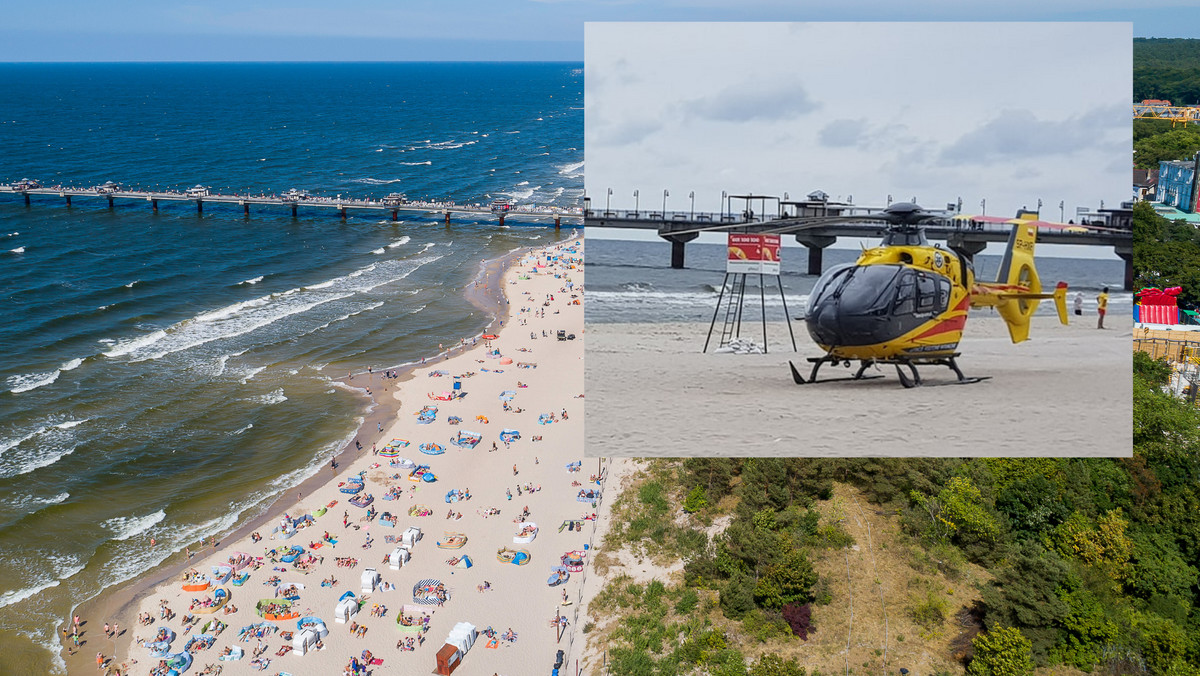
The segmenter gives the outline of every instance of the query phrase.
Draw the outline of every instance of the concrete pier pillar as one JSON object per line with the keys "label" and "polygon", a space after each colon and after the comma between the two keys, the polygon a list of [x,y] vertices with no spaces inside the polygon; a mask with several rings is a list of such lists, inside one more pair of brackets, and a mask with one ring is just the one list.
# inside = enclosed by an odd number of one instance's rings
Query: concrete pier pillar
{"label": "concrete pier pillar", "polygon": [[451,223],[451,212],[446,210],[445,215],[445,227],[449,227]]}
{"label": "concrete pier pillar", "polygon": [[561,226],[561,217],[556,216],[554,221],[555,231],[560,230]]}
{"label": "concrete pier pillar", "polygon": [[158,212],[158,201],[157,199],[153,199],[151,200],[152,206],[152,211],[156,213]]}
{"label": "concrete pier pillar", "polygon": [[398,210],[394,209],[391,212],[391,220],[394,222],[398,220]]}
{"label": "concrete pier pillar", "polygon": [[111,209],[113,208],[114,201],[112,196],[108,196],[107,198],[108,204],[108,208]]}
{"label": "concrete pier pillar", "polygon": [[30,196],[28,193],[24,193],[24,198],[25,206],[29,207],[31,205]]}
{"label": "concrete pier pillar", "polygon": [[346,219],[346,209],[343,207],[339,205],[338,210],[339,208],[339,215],[341,220],[345,221]]}
{"label": "concrete pier pillar", "polygon": [[291,214],[293,219],[297,219],[297,210],[298,208],[296,204],[292,204],[291,209]]}
{"label": "concrete pier pillar", "polygon": [[664,234],[660,232],[660,236],[671,242],[671,267],[674,269],[682,269],[685,264],[685,244],[697,238],[699,234],[694,232],[689,234],[677,235]]}
{"label": "concrete pier pillar", "polygon": [[198,214],[202,215],[203,213],[203,201],[198,199],[199,200],[196,200],[198,212]]}
{"label": "concrete pier pillar", "polygon": [[72,205],[72,196],[70,195],[65,195],[66,205],[69,207],[73,206]]}
{"label": "concrete pier pillar", "polygon": [[1133,291],[1134,275],[1132,262],[1133,254],[1131,246],[1127,245],[1123,246],[1119,245],[1114,248],[1116,253],[1124,262],[1124,291]]}
{"label": "concrete pier pillar", "polygon": [[499,226],[503,226],[505,222],[505,216],[502,212],[499,216]]}
{"label": "concrete pier pillar", "polygon": [[250,206],[248,202],[243,202],[244,212],[244,216],[249,217],[250,213]]}
{"label": "concrete pier pillar", "polygon": [[818,275],[821,273],[823,264],[823,249],[831,245],[836,242],[836,237],[832,236],[824,236],[805,233],[795,235],[796,241],[808,248],[809,252],[807,274],[812,275]]}

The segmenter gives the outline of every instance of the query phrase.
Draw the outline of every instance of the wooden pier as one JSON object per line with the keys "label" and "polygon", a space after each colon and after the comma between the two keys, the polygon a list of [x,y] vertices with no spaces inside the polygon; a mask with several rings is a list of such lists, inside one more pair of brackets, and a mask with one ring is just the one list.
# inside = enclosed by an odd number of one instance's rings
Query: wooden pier
{"label": "wooden pier", "polygon": [[203,215],[206,204],[229,205],[240,207],[245,217],[250,217],[252,209],[279,208],[290,209],[292,218],[298,218],[301,210],[325,210],[333,212],[344,221],[349,213],[366,213],[387,216],[397,222],[401,213],[428,216],[442,216],[448,226],[454,214],[478,218],[497,219],[502,226],[508,220],[531,224],[552,224],[558,230],[565,221],[569,227],[578,226],[583,220],[582,210],[553,207],[536,207],[518,206],[505,210],[498,210],[486,205],[474,204],[462,205],[447,201],[416,201],[362,198],[336,198],[303,195],[262,195],[212,194],[205,190],[192,189],[183,192],[128,190],[113,185],[83,188],[58,186],[46,187],[25,182],[0,185],[0,194],[22,195],[26,206],[32,206],[34,197],[62,198],[68,207],[73,206],[73,198],[107,201],[108,208],[112,209],[117,201],[148,202],[152,211],[158,212],[160,203],[194,203],[198,215]]}

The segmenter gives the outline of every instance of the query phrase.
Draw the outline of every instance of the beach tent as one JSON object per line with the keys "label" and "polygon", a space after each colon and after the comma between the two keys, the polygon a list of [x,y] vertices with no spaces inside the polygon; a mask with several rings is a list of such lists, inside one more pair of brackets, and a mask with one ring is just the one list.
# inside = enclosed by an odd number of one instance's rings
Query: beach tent
{"label": "beach tent", "polygon": [[530,522],[523,522],[518,525],[518,531],[513,538],[513,542],[520,544],[532,542],[536,538],[538,529],[536,523]]}
{"label": "beach tent", "polygon": [[242,659],[244,655],[244,650],[240,647],[232,647],[229,654],[223,654],[217,659],[224,661],[234,661]]}
{"label": "beach tent", "polygon": [[500,393],[499,399],[503,401],[509,401],[513,399],[516,394],[516,390],[505,390]]}
{"label": "beach tent", "polygon": [[317,632],[311,629],[306,629],[294,635],[292,647],[292,655],[303,655],[313,648],[319,639]]}
{"label": "beach tent", "polygon": [[518,430],[506,428],[500,434],[501,441],[506,442],[512,442],[517,440],[520,438],[520,434]]}
{"label": "beach tent", "polygon": [[361,575],[361,592],[366,593],[373,592],[381,580],[381,577],[375,568],[366,568]]}
{"label": "beach tent", "polygon": [[472,567],[473,563],[467,555],[463,555],[459,560],[453,567],[463,569],[468,569]]}
{"label": "beach tent", "polygon": [[388,562],[392,570],[400,570],[401,567],[407,563],[410,558],[410,550],[405,547],[397,547],[388,555]]}
{"label": "beach tent", "polygon": [[166,662],[169,668],[166,676],[177,676],[187,670],[191,665],[193,661],[192,655],[186,652],[182,652],[171,655],[166,658]]}
{"label": "beach tent", "polygon": [[[277,598],[281,597],[293,601],[298,600],[298,593],[304,589],[305,585],[302,583],[281,582],[275,586],[275,594]],[[297,589],[290,596],[285,594],[293,587]]]}
{"label": "beach tent", "polygon": [[446,644],[455,646],[460,652],[465,654],[473,645],[478,635],[475,625],[465,622],[459,622],[453,627],[446,640]]}
{"label": "beach tent", "polygon": [[359,608],[358,601],[353,592],[346,592],[340,597],[335,610],[335,622],[343,624],[352,619],[358,614]]}
{"label": "beach tent", "polygon": [[[414,585],[413,590],[413,598],[414,602],[422,605],[438,605],[437,588],[442,585],[442,581],[435,579],[423,579]],[[450,596],[449,590],[445,590],[445,598],[449,600]]]}
{"label": "beach tent", "polygon": [[420,540],[422,536],[420,527],[411,526],[406,529],[402,535],[401,540],[402,545],[410,550],[414,547],[416,542]]}
{"label": "beach tent", "polygon": [[462,492],[458,489],[452,489],[448,491],[445,497],[445,503],[452,503],[457,502],[463,499]]}
{"label": "beach tent", "polygon": [[229,579],[233,572],[232,566],[224,565],[211,566],[212,574],[212,579],[215,585],[225,584]]}

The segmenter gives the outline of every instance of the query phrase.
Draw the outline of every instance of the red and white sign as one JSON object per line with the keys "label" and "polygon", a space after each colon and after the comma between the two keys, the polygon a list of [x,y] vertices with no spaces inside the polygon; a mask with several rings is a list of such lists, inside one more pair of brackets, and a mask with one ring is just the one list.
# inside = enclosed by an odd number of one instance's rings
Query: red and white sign
{"label": "red and white sign", "polygon": [[781,240],[779,235],[761,234],[729,233],[728,238],[727,273],[779,274],[781,258]]}

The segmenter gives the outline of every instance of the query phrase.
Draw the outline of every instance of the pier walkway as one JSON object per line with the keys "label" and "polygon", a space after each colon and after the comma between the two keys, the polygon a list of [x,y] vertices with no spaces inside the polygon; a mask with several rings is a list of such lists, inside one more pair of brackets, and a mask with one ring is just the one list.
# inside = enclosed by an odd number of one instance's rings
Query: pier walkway
{"label": "pier walkway", "polygon": [[[880,222],[820,223],[821,216],[850,215],[863,208],[831,203],[801,202],[784,203],[791,208],[775,214],[688,212],[649,210],[595,210],[585,200],[584,227],[600,227],[651,230],[672,243],[671,267],[684,268],[685,244],[697,238],[701,232],[774,232],[791,235],[808,249],[808,275],[819,275],[822,270],[823,249],[835,243],[838,237],[881,238],[887,226]],[[1112,247],[1117,256],[1125,261],[1125,289],[1132,290],[1132,214],[1130,209],[1110,209],[1097,213],[1105,225],[1039,224],[1037,242],[1048,244],[1065,244]],[[970,256],[982,252],[989,242],[1007,242],[1013,225],[995,218],[958,216],[935,220],[922,225],[928,239],[945,241],[950,248]]]}
{"label": "pier walkway", "polygon": [[377,213],[398,221],[400,213],[444,216],[447,225],[454,214],[497,219],[502,226],[506,219],[534,224],[551,223],[558,229],[565,220],[570,225],[578,225],[583,218],[582,209],[516,205],[500,210],[485,204],[459,204],[449,201],[409,200],[401,198],[381,199],[311,196],[304,193],[243,195],[239,194],[209,194],[207,190],[171,191],[156,192],[124,189],[111,184],[97,187],[44,186],[20,182],[11,184],[0,184],[0,194],[22,195],[27,206],[32,206],[32,197],[51,197],[64,199],[67,206],[71,206],[74,198],[106,200],[109,208],[113,208],[116,200],[148,202],[156,213],[160,203],[193,203],[201,216],[207,203],[240,206],[247,217],[251,216],[251,207],[260,208],[277,207],[290,208],[292,217],[297,219],[300,210],[329,209],[345,221],[348,213]]}

